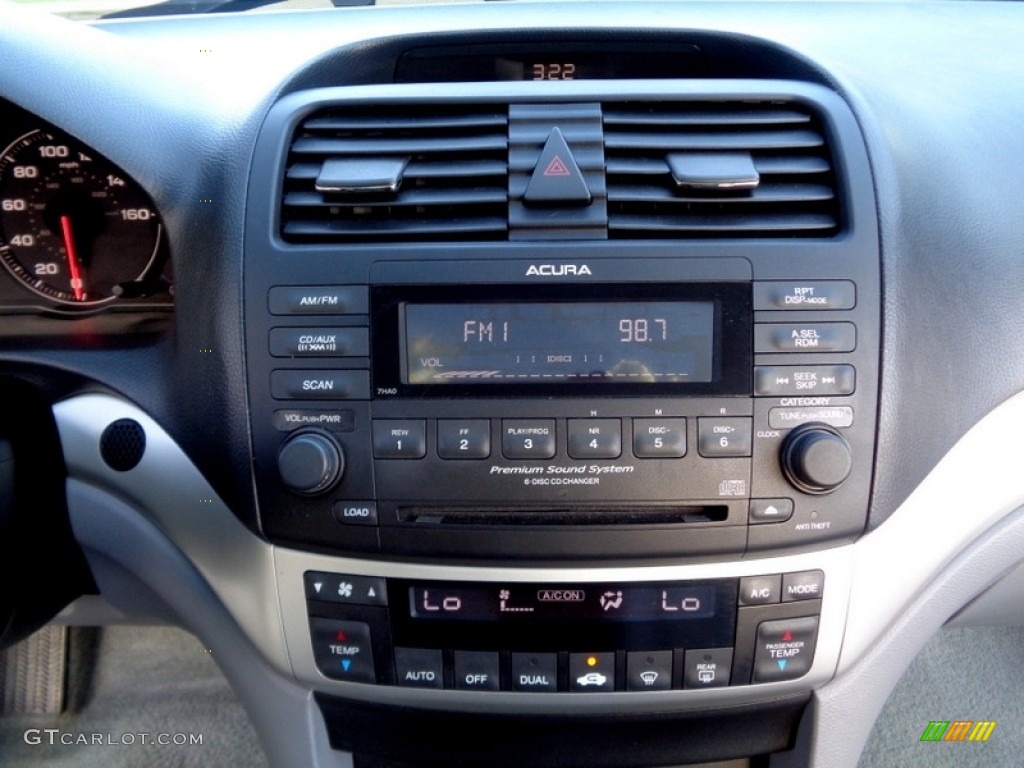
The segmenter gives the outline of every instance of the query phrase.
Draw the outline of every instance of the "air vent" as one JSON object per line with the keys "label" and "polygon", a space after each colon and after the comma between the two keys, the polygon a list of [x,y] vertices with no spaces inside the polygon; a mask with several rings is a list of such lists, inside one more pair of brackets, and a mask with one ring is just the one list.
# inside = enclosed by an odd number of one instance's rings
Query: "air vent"
{"label": "air vent", "polygon": [[772,103],[636,103],[605,104],[604,120],[608,197],[609,237],[616,239],[747,237],[825,237],[836,233],[840,224],[833,169],[823,131],[816,117],[798,105]]}
{"label": "air vent", "polygon": [[289,153],[282,206],[282,237],[291,242],[387,242],[449,240],[504,240],[507,236],[508,189],[507,184],[508,149],[507,108],[502,106],[418,105],[403,107],[336,108],[315,113],[298,127]]}

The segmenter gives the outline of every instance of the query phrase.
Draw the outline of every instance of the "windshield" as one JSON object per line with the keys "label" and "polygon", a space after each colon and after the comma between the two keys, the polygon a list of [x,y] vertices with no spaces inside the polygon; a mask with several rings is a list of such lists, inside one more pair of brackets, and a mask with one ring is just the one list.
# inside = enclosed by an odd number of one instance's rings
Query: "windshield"
{"label": "windshield", "polygon": [[[50,13],[74,20],[89,21],[99,19],[148,17],[174,15],[292,9],[320,9],[380,5],[385,6],[425,4],[442,0],[11,0],[16,4],[37,7]],[[473,0],[444,0],[448,2],[470,2]]]}

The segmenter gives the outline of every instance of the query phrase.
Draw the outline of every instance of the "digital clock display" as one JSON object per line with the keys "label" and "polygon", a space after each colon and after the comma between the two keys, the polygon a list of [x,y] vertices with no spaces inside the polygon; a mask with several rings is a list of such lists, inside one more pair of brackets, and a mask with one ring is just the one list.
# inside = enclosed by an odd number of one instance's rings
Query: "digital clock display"
{"label": "digital clock display", "polygon": [[536,81],[553,80],[574,80],[576,76],[578,67],[575,62],[543,62],[529,63],[524,66],[525,79]]}
{"label": "digital clock display", "polygon": [[611,301],[602,302],[419,304],[403,304],[405,355],[402,383],[417,385],[475,384],[628,383],[711,383],[714,373],[714,335],[716,306],[714,301]]}

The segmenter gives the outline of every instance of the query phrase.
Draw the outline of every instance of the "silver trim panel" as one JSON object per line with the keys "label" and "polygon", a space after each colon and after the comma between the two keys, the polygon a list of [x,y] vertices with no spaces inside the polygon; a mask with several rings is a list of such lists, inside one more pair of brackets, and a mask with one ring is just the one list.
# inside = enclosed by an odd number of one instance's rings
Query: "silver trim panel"
{"label": "silver trim panel", "polygon": [[[280,671],[317,690],[368,701],[427,707],[502,711],[565,712],[568,706],[579,712],[687,710],[761,701],[826,686],[837,671],[842,675],[870,656],[885,633],[972,540],[976,539],[1024,503],[1024,477],[1018,471],[1015,451],[997,448],[1024,428],[1024,394],[1014,397],[992,412],[956,445],[901,508],[881,528],[852,545],[810,553],[732,562],[653,567],[573,568],[499,568],[393,563],[327,556],[276,547],[263,542],[239,523],[180,449],[155,422],[135,406],[112,396],[89,394],[60,403],[54,409],[71,478],[119,497],[154,524],[186,555],[259,650]],[[753,575],[812,569],[824,570],[826,584],[816,658],[810,673],[798,681],[699,691],[597,694],[582,697],[555,695],[414,690],[330,681],[321,675],[313,662],[302,577],[305,569],[412,579],[575,582],[677,580]],[[120,418],[134,418],[147,430],[147,451],[137,468],[124,473],[109,469],[99,456],[99,437],[106,425]],[[1005,564],[988,578],[991,584],[1005,569]]]}

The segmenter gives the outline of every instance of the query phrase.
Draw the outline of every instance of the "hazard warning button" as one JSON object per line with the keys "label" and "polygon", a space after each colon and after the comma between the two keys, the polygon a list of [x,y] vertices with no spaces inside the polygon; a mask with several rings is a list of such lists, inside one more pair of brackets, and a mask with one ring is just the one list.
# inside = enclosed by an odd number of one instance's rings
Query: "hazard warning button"
{"label": "hazard warning button", "polygon": [[591,193],[570,149],[560,129],[555,126],[548,136],[523,198],[526,203],[536,205],[589,205],[592,200]]}
{"label": "hazard warning button", "polygon": [[753,682],[758,683],[795,679],[804,675],[809,671],[813,661],[818,625],[818,616],[805,617],[762,622],[758,627],[753,678]]}

